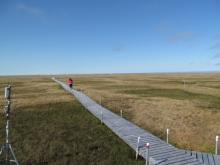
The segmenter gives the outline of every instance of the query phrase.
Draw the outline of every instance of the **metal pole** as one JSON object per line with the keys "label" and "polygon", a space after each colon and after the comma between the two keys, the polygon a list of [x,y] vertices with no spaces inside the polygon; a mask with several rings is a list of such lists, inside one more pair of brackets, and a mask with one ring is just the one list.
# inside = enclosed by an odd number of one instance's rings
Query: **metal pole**
{"label": "metal pole", "polygon": [[146,159],[145,165],[149,165],[149,152],[150,144],[148,143],[146,143],[146,150],[145,155],[146,153],[145,157],[145,161]]}
{"label": "metal pole", "polygon": [[9,159],[9,138],[8,140],[9,134],[9,121],[7,118],[6,125],[6,145],[5,143],[6,149],[6,156],[5,154],[6,158],[6,161],[10,160]]}
{"label": "metal pole", "polygon": [[16,158],[13,150],[10,144],[9,143],[9,148],[13,158],[14,158],[14,160],[10,160],[10,162],[14,162],[16,165],[20,165],[19,164]]}
{"label": "metal pole", "polygon": [[136,155],[136,161],[138,158],[139,152],[139,148],[140,136],[139,136],[137,140]]}
{"label": "metal pole", "polygon": [[5,97],[7,100],[8,96],[8,87],[5,87]]}
{"label": "metal pole", "polygon": [[101,124],[103,124],[103,110],[101,108]]}
{"label": "metal pole", "polygon": [[11,98],[11,86],[9,84],[6,88],[5,86],[5,99],[9,101]]}
{"label": "metal pole", "polygon": [[6,141],[5,146],[6,150],[5,148],[6,152],[5,159],[7,161],[9,161],[9,155],[10,155],[9,151],[10,153],[9,148],[9,119],[10,115],[9,117],[10,111],[10,101],[8,101],[7,104],[8,104],[6,108]]}
{"label": "metal pole", "polygon": [[10,143],[9,142],[8,138],[9,134],[9,120],[7,120],[6,123],[6,144]]}
{"label": "metal pole", "polygon": [[[0,151],[0,155],[4,153],[5,158],[4,162],[10,164],[10,162],[17,164],[15,165],[19,165],[19,164],[12,149],[11,144],[9,142],[9,129],[10,115],[11,105],[10,107],[11,91],[11,87],[9,84],[5,89],[5,98],[7,102],[7,105],[5,107],[4,112],[5,110],[6,122],[6,133],[5,131],[6,135],[5,144],[3,144]],[[11,158],[12,155],[12,160]]]}
{"label": "metal pole", "polygon": [[217,156],[218,152],[218,142],[219,136],[216,136],[216,140],[215,149],[215,153]]}
{"label": "metal pole", "polygon": [[121,119],[123,116],[123,112],[124,111],[120,110]]}
{"label": "metal pole", "polygon": [[169,129],[167,129],[166,132],[166,142],[169,143]]}

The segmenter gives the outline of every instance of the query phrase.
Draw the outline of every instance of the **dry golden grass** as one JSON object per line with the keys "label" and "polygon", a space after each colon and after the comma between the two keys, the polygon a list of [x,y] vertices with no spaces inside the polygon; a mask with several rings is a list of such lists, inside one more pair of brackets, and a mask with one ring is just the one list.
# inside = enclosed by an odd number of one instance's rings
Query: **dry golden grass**
{"label": "dry golden grass", "polygon": [[[214,144],[215,136],[220,134],[220,74],[214,74],[209,73],[205,74],[139,74],[117,75],[98,75],[76,76],[70,76],[75,80],[76,88],[83,91],[99,103],[101,95],[102,99],[102,104],[118,114],[121,108],[125,113],[127,118],[142,127],[152,132],[162,138],[164,138],[166,128],[170,129],[170,134],[171,142],[177,146],[182,148],[196,150],[212,152],[214,151]],[[61,76],[60,79],[64,81],[69,77]],[[187,81],[184,88],[183,80]]]}
{"label": "dry golden grass", "polygon": [[32,106],[36,106],[40,104],[50,104],[62,102],[68,102],[74,100],[72,99],[74,98],[69,95],[67,95],[65,91],[58,89],[61,88],[57,86],[57,84],[52,81],[50,77],[43,76],[39,77],[35,76],[27,76],[23,77],[0,77],[0,88],[2,92],[0,96],[0,105],[2,108],[4,101],[3,95],[4,93],[4,88],[7,84],[11,84],[12,86],[12,94],[13,100],[12,98],[13,103],[12,105],[15,110],[20,107]]}

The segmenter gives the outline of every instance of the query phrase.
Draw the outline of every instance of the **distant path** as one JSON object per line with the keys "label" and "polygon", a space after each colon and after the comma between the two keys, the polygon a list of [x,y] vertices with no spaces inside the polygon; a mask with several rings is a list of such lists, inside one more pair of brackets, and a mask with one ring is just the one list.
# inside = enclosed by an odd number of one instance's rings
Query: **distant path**
{"label": "distant path", "polygon": [[[90,112],[100,120],[103,119],[103,123],[108,127],[134,150],[136,151],[137,145],[137,139],[140,135],[140,141],[139,145],[140,147],[140,151],[139,155],[145,158],[145,147],[144,147],[146,143],[150,143],[150,164],[153,165],[220,165],[220,156],[204,153],[187,151],[175,148],[175,147],[165,142],[143,129],[130,122],[98,104],[90,98],[81,92],[74,90],[76,89],[71,89],[64,83],[53,78],[53,80],[59,84],[68,92],[74,95],[77,100]],[[102,111],[102,116],[101,114]]]}

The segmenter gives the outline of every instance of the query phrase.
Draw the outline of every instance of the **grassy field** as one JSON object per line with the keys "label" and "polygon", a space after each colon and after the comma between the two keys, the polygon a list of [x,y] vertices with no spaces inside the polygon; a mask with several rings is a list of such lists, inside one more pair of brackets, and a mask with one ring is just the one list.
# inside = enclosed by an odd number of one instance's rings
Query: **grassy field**
{"label": "grassy field", "polygon": [[[12,84],[13,94],[13,98],[11,120],[11,126],[10,139],[17,158],[22,165],[63,165],[104,165],[121,164],[128,165],[126,164],[138,165],[145,164],[142,160],[135,161],[135,153],[123,142],[117,137],[107,128],[103,125],[101,125],[99,121],[85,110],[72,96],[66,93],[55,83],[48,77],[1,77],[0,80],[0,104],[2,108],[4,104],[4,99],[3,97],[5,84],[9,83]],[[0,144],[4,143],[5,127],[5,118],[3,112],[0,117]]]}
{"label": "grassy field", "polygon": [[[97,75],[71,76],[75,81],[75,85],[78,90],[81,90],[98,102],[100,102],[100,97],[102,97],[102,104],[113,111],[119,114],[120,110],[123,110],[124,116],[138,125],[150,131],[165,140],[165,132],[168,127],[170,130],[170,140],[172,144],[181,148],[192,150],[196,150],[210,152],[214,152],[215,135],[220,135],[220,74],[209,73],[203,74],[196,73],[198,74],[145,74],[103,75]],[[59,76],[60,80],[64,81],[69,77],[65,76]]]}

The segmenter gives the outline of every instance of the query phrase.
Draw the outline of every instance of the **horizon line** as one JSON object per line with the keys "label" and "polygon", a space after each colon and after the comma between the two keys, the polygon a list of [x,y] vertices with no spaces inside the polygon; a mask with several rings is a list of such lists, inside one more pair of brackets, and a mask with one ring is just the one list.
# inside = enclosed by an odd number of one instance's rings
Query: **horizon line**
{"label": "horizon line", "polygon": [[58,73],[54,74],[54,73],[49,74],[51,73],[45,74],[12,74],[4,75],[0,75],[0,77],[11,77],[16,76],[14,77],[19,76],[56,76],[73,75],[77,75],[75,76],[82,75],[115,75],[132,74],[178,74],[176,73],[181,74],[187,74],[191,73],[191,74],[208,73],[220,73],[220,71],[168,71],[160,72],[162,71],[158,72],[160,71],[156,72],[123,72],[119,73],[115,72],[109,73],[111,72],[107,73],[109,72],[103,73],[94,73],[96,72],[92,73]]}

